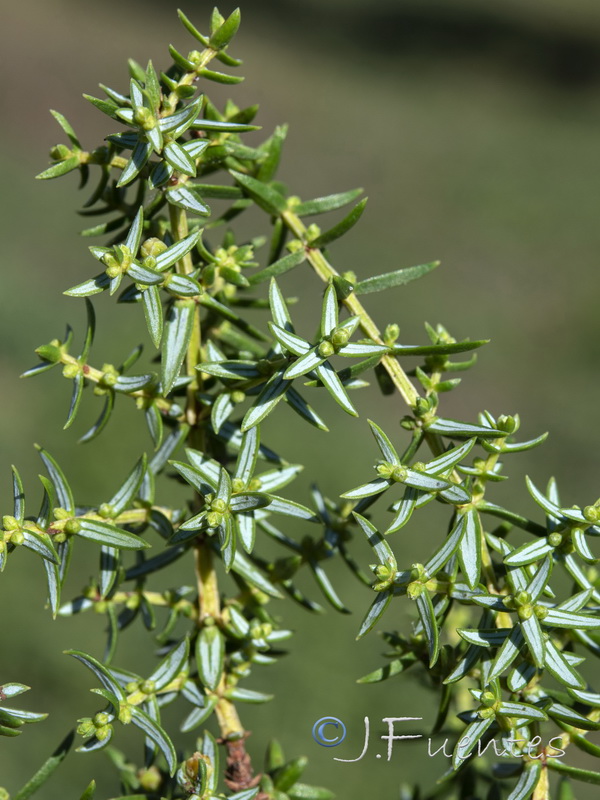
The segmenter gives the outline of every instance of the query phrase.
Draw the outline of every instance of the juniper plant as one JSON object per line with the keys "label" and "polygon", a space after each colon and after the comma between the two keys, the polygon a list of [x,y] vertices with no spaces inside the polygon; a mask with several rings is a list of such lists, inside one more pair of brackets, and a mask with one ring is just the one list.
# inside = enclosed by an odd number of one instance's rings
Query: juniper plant
{"label": "juniper plant", "polygon": [[[170,46],[173,63],[164,73],[131,61],[128,93],[102,86],[104,98],[85,97],[112,122],[104,145],[88,152],[62,114],[52,112],[69,141],[51,149],[52,165],[37,177],[48,180],[78,170],[84,187],[95,172],[98,181],[84,208],[101,221],[83,234],[106,237],[103,245],[91,245],[92,275],[65,293],[85,301],[88,323],[80,348],[71,333],[36,349],[41,362],[24,374],[34,375],[59,366],[73,389],[66,427],[74,423],[85,388],[103,398],[103,411],[81,440],[88,443],[104,431],[116,403],[134,402],[148,429],[150,455],[142,454],[110,495],[89,506],[76,502],[64,471],[43,447],[38,450],[49,477],[41,477],[45,496],[39,513],[28,516],[19,472],[13,467],[14,509],[3,518],[0,568],[25,547],[40,557],[47,578],[49,607],[53,617],[97,611],[107,616],[108,640],[102,659],[75,649],[67,652],[91,672],[100,707],[94,717],[77,720],[82,752],[107,748],[123,798],[327,799],[332,792],[299,782],[306,759],[286,761],[277,742],[270,743],[263,772],[249,761],[241,705],[270,700],[248,686],[253,667],[273,663],[291,632],[281,627],[270,603],[287,597],[311,609],[315,604],[296,587],[297,576],[308,569],[332,607],[346,611],[323,566],[337,556],[364,582],[364,575],[352,555],[352,540],[365,537],[374,554],[372,600],[357,634],[362,637],[380,623],[388,607],[414,603],[414,629],[384,633],[392,660],[359,681],[367,683],[389,679],[409,669],[421,671],[440,700],[435,731],[451,730],[456,740],[451,767],[433,789],[403,787],[402,797],[549,798],[549,773],[558,773],[560,800],[570,797],[570,780],[600,783],[600,773],[568,762],[573,747],[597,758],[600,750],[587,736],[600,727],[600,695],[578,669],[586,657],[599,658],[600,592],[590,541],[600,534],[600,502],[564,506],[554,479],[542,490],[527,480],[534,506],[531,518],[493,502],[493,484],[504,479],[501,460],[540,444],[546,436],[523,442],[516,440],[520,417],[483,412],[475,423],[448,419],[439,411],[440,396],[460,384],[455,375],[476,361],[453,356],[478,349],[485,341],[457,341],[441,326],[426,326],[428,344],[401,344],[395,323],[381,331],[361,301],[364,295],[398,287],[433,270],[435,262],[365,278],[336,270],[329,260],[330,246],[360,220],[365,199],[328,230],[304,220],[354,203],[360,189],[303,201],[275,179],[287,129],[279,127],[259,146],[244,144],[243,135],[255,129],[256,106],[216,108],[205,92],[211,82],[234,84],[241,79],[213,68],[240,66],[228,49],[240,22],[239,10],[224,18],[215,8],[206,37],[180,11],[179,18],[195,42],[187,55]],[[325,498],[315,484],[309,507],[286,497],[286,487],[302,469],[266,444],[272,414],[293,414],[324,432],[327,424],[308,402],[315,389],[332,397],[328,414],[360,415],[360,391],[369,372],[398,403],[400,429],[388,433],[369,420],[375,447],[364,468],[376,473],[357,489],[339,485],[339,498]],[[143,311],[158,372],[135,373],[140,345],[117,367],[94,356],[94,296],[104,292]],[[404,531],[414,525],[413,514],[431,501],[443,505],[449,526],[437,534],[436,550],[415,564],[397,563]],[[285,296],[286,273],[301,266],[323,286],[322,307],[307,310],[319,328],[315,337],[303,338],[294,327]],[[114,660],[118,636],[140,621],[155,639],[158,663],[139,676]],[[60,598],[72,551],[86,539],[97,547],[99,565],[96,578],[73,599]],[[193,560],[198,585],[165,591],[155,587],[179,559]],[[36,791],[70,750],[72,733],[13,799],[24,800]],[[0,734],[11,736],[46,716],[1,705]],[[161,722],[161,708],[173,702],[180,706],[186,747],[178,752]],[[262,210],[267,233],[239,241],[237,219],[252,207]],[[133,766],[119,749],[123,725],[140,728],[141,761]],[[162,474],[189,486],[188,505],[173,507]],[[492,766],[474,755],[496,737],[506,750]],[[8,701],[28,687],[10,682],[0,687],[0,701]],[[391,514],[380,532],[371,519],[376,502]],[[301,521],[306,533],[299,542],[285,529],[290,518]],[[261,555],[265,536],[281,550],[277,559]],[[210,198],[227,201],[224,213],[211,216]],[[228,572],[236,589],[224,593],[221,575]],[[218,736],[197,729],[214,717]],[[521,530],[533,538],[516,547],[514,533]],[[249,321],[247,310],[264,314],[263,324]],[[93,780],[81,798],[94,797]]]}

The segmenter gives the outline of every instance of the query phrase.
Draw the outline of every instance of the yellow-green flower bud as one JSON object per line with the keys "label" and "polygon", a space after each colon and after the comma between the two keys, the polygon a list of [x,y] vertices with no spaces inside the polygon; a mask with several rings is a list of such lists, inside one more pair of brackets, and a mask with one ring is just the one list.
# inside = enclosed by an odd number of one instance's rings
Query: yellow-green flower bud
{"label": "yellow-green flower bud", "polygon": [[156,237],[152,237],[145,240],[141,245],[141,253],[142,257],[146,258],[150,257],[155,258],[166,250],[167,246],[163,241]]}
{"label": "yellow-green flower bud", "polygon": [[53,160],[58,161],[63,161],[67,159],[72,155],[72,151],[68,147],[63,144],[58,144],[51,148],[50,152],[50,156]]}
{"label": "yellow-green flower bud", "polygon": [[484,691],[481,696],[481,702],[483,706],[487,708],[491,708],[496,702],[496,698],[493,692],[489,691]]}
{"label": "yellow-green flower bud", "polygon": [[139,687],[138,682],[136,681],[132,681],[128,683],[127,683],[124,690],[130,694],[137,691]]}
{"label": "yellow-green flower bud", "polygon": [[201,65],[202,61],[202,53],[197,50],[191,50],[187,55],[187,60],[193,64],[196,69]]}
{"label": "yellow-green flower bud", "polygon": [[409,583],[407,587],[407,594],[410,599],[416,599],[421,596],[424,590],[423,584],[418,581],[414,581]]}
{"label": "yellow-green flower bud", "polygon": [[583,516],[588,522],[595,523],[600,519],[600,509],[596,506],[590,505],[583,508]]}
{"label": "yellow-green flower bud", "polygon": [[209,527],[215,528],[221,523],[222,519],[222,514],[212,511],[207,514],[207,520]]}
{"label": "yellow-green flower bud", "polygon": [[307,229],[307,237],[309,241],[317,238],[321,233],[321,229],[317,224],[313,223],[313,224],[309,225]]}
{"label": "yellow-green flower bud", "polygon": [[234,493],[243,491],[245,487],[245,484],[243,480],[239,478],[234,478],[232,481],[232,490]]}
{"label": "yellow-green flower bud", "polygon": [[252,478],[248,486],[249,490],[252,491],[257,491],[261,489],[262,484],[261,480],[257,477],[253,478]]}
{"label": "yellow-green flower bud", "polygon": [[61,357],[61,349],[57,346],[51,343],[52,344],[43,345],[35,349],[35,352],[41,359],[50,363],[56,363],[60,361]]}
{"label": "yellow-green flower bud", "polygon": [[536,604],[534,607],[535,614],[538,619],[542,620],[546,617],[549,612],[548,608],[540,604]]}
{"label": "yellow-green flower bud", "polygon": [[105,712],[99,712],[93,717],[93,722],[96,727],[102,727],[108,724],[110,720],[109,715]]}
{"label": "yellow-green flower bud", "polygon": [[53,512],[54,519],[58,521],[68,519],[72,516],[66,509],[60,507],[56,507]]}
{"label": "yellow-green flower bud", "polygon": [[114,512],[113,506],[108,503],[102,503],[98,509],[98,513],[101,517],[105,518],[109,518],[113,516]]}
{"label": "yellow-green flower bud", "polygon": [[246,396],[244,392],[240,390],[236,390],[231,393],[231,399],[233,403],[238,404],[242,403],[245,399]]}
{"label": "yellow-green flower bud", "polygon": [[557,531],[551,533],[548,537],[548,543],[554,547],[557,547],[561,545],[563,540],[563,536]]}
{"label": "yellow-green flower bud", "polygon": [[146,680],[141,683],[140,688],[141,691],[146,694],[150,694],[154,693],[156,689],[156,685],[155,681],[151,680]]}
{"label": "yellow-green flower bud", "polygon": [[18,546],[23,544],[25,538],[23,532],[19,530],[14,530],[10,535],[10,540],[11,544]]}
{"label": "yellow-green flower bud", "polygon": [[340,348],[346,345],[350,337],[350,332],[346,329],[341,329],[333,332],[331,339],[332,343],[335,348]]}
{"label": "yellow-green flower bud", "polygon": [[112,725],[106,725],[99,728],[94,732],[98,740],[102,741],[110,736],[112,729]]}
{"label": "yellow-green flower bud", "polygon": [[391,345],[395,343],[399,336],[400,332],[399,326],[395,323],[391,323],[386,326],[383,336],[383,340],[386,345]]}
{"label": "yellow-green flower bud", "polygon": [[156,793],[162,785],[162,777],[157,767],[151,765],[151,767],[139,770],[137,776],[141,788],[146,792]]}
{"label": "yellow-green flower bud", "polygon": [[211,507],[212,510],[221,513],[225,512],[227,508],[227,504],[223,499],[217,498],[212,502]]}
{"label": "yellow-green flower bud", "polygon": [[383,462],[376,465],[376,470],[379,476],[384,479],[391,479],[392,474],[394,470],[393,465],[388,462]]}
{"label": "yellow-green flower bud", "polygon": [[64,529],[66,533],[70,535],[74,535],[78,533],[81,528],[81,524],[79,520],[73,518],[68,520],[65,525]]}
{"label": "yellow-green flower bud", "polygon": [[524,621],[530,619],[534,612],[534,608],[530,605],[525,605],[518,608],[518,615],[520,619]]}
{"label": "yellow-green flower bud", "polygon": [[298,252],[304,249],[304,245],[301,241],[297,239],[293,239],[285,246],[289,253],[293,253]]}
{"label": "yellow-green flower bud", "polygon": [[319,344],[318,349],[318,353],[321,358],[326,358],[334,354],[335,350],[334,346],[330,341],[324,340]]}
{"label": "yellow-green flower bud", "polygon": [[121,702],[119,705],[119,710],[118,717],[119,721],[123,724],[128,724],[131,722],[132,716],[131,706],[125,702]]}
{"label": "yellow-green flower bud", "polygon": [[11,531],[19,529],[19,523],[15,517],[10,515],[5,515],[2,519],[3,529],[6,531]]}
{"label": "yellow-green flower bud", "polygon": [[69,363],[64,365],[62,372],[64,377],[70,379],[74,379],[80,374],[81,370],[81,365],[74,363]]}
{"label": "yellow-green flower bud", "polygon": [[509,434],[515,433],[518,430],[520,423],[519,417],[517,413],[517,415],[499,415],[497,422],[497,429],[503,431]]}
{"label": "yellow-green flower bud", "polygon": [[393,481],[398,482],[403,482],[408,477],[408,472],[406,468],[402,466],[395,466],[390,476]]}
{"label": "yellow-green flower bud", "polygon": [[151,111],[145,107],[138,107],[134,113],[134,122],[144,130],[149,131],[155,128],[157,123]]}
{"label": "yellow-green flower bud", "polygon": [[83,718],[78,720],[79,724],[76,730],[77,733],[82,736],[87,738],[95,734],[96,730],[94,723],[91,718]]}
{"label": "yellow-green flower bud", "polygon": [[66,541],[67,537],[66,533],[63,531],[59,531],[54,537],[54,542],[58,544],[62,543]]}
{"label": "yellow-green flower bud", "polygon": [[117,278],[122,272],[121,266],[115,263],[116,264],[112,264],[106,268],[105,272],[108,277],[112,279]]}
{"label": "yellow-green flower bud", "polygon": [[496,714],[494,709],[490,707],[490,708],[485,707],[478,710],[478,716],[482,719],[488,719]]}
{"label": "yellow-green flower bud", "polygon": [[531,602],[531,596],[529,592],[523,590],[518,592],[515,596],[515,601],[517,605],[525,605]]}

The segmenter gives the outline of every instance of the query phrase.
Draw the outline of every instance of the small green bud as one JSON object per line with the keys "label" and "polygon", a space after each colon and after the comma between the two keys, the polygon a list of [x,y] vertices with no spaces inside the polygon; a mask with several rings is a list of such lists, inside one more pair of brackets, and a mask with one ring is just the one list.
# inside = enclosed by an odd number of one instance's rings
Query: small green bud
{"label": "small green bud", "polygon": [[98,601],[93,608],[94,612],[98,614],[104,614],[107,612],[109,605],[107,601]]}
{"label": "small green bud", "polygon": [[112,264],[106,268],[105,272],[108,277],[112,279],[117,278],[122,272],[121,266],[117,263]]}
{"label": "small green bud", "polygon": [[13,531],[19,529],[19,523],[15,517],[10,515],[5,515],[2,519],[2,523],[4,531]]}
{"label": "small green bud", "polygon": [[503,431],[509,434],[515,433],[518,429],[520,425],[520,420],[518,414],[514,415],[500,415],[497,420],[497,429]]}
{"label": "small green bud", "polygon": [[74,518],[67,520],[64,529],[67,534],[72,535],[78,534],[81,528],[81,524],[79,520]]}
{"label": "small green bud", "polygon": [[212,511],[207,514],[207,520],[209,527],[215,528],[221,523],[222,519],[222,514]]}
{"label": "small green bud", "polygon": [[48,345],[43,345],[35,349],[35,352],[41,359],[50,363],[58,363],[61,358],[61,351],[59,347],[52,344],[46,344]]}
{"label": "small green bud", "polygon": [[19,530],[14,530],[10,535],[10,540],[11,544],[18,546],[23,544],[25,539],[23,532]]}
{"label": "small green bud", "polygon": [[153,130],[156,126],[157,122],[152,113],[148,108],[142,106],[135,109],[134,116],[134,122],[144,130],[147,131]]}
{"label": "small green bud", "polygon": [[64,365],[62,372],[64,377],[70,379],[74,379],[80,374],[81,370],[81,365],[76,363],[69,363]]}
{"label": "small green bud", "polygon": [[67,537],[66,533],[63,531],[59,531],[54,537],[54,542],[58,544],[62,543],[66,541]]}
{"label": "small green bud", "polygon": [[586,520],[591,523],[596,523],[600,518],[600,509],[596,506],[588,505],[583,510],[583,515]]}
{"label": "small green bud", "polygon": [[423,462],[418,461],[413,464],[412,468],[417,471],[425,471],[427,465]]}
{"label": "small green bud", "polygon": [[396,482],[403,482],[408,477],[408,472],[406,468],[402,466],[396,466],[393,470],[391,475],[391,479]]}
{"label": "small green bud", "polygon": [[195,69],[201,66],[202,60],[202,53],[197,50],[191,50],[187,55],[187,60],[191,62],[194,66]]}
{"label": "small green bud", "polygon": [[323,358],[327,358],[334,354],[335,350],[334,346],[330,341],[324,340],[319,344],[318,348],[318,352],[319,356]]}
{"label": "small green bud", "polygon": [[561,545],[563,540],[563,536],[557,531],[551,533],[548,537],[548,543],[554,547],[557,547]]}
{"label": "small green bud", "polygon": [[496,698],[493,692],[489,691],[484,691],[481,696],[481,704],[487,708],[491,708],[496,702]]}
{"label": "small green bud", "polygon": [[72,516],[66,509],[60,507],[56,507],[53,512],[54,519],[58,521],[68,519]]}
{"label": "small green bud", "polygon": [[79,724],[76,730],[77,734],[87,738],[95,734],[96,730],[94,723],[91,718],[83,718],[78,720]]}
{"label": "small green bud", "polygon": [[234,493],[243,491],[245,487],[245,484],[243,480],[239,478],[234,478],[232,481],[232,490]]}
{"label": "small green bud", "polygon": [[156,689],[156,685],[155,681],[151,680],[146,680],[141,683],[140,688],[142,692],[146,694],[150,694],[154,693]]}
{"label": "small green bud", "polygon": [[233,403],[238,404],[242,403],[245,400],[246,396],[244,392],[240,390],[236,390],[231,393],[231,399]]}
{"label": "small green bud", "polygon": [[130,694],[137,691],[139,687],[137,681],[130,681],[132,682],[127,683],[124,690]]}
{"label": "small green bud", "polygon": [[68,147],[63,144],[58,144],[51,148],[50,152],[50,156],[53,160],[58,161],[63,161],[67,159],[72,155],[72,151]]}
{"label": "small green bud", "polygon": [[156,237],[152,237],[145,240],[141,245],[141,253],[142,257],[146,258],[150,257],[155,258],[166,250],[167,246],[163,241]]}
{"label": "small green bud", "polygon": [[321,229],[317,224],[313,223],[313,224],[309,225],[307,229],[307,238],[309,242],[317,238],[321,233]]}
{"label": "small green bud", "polygon": [[261,489],[262,484],[261,480],[257,477],[251,479],[249,483],[248,488],[250,491],[257,491]]}
{"label": "small green bud", "polygon": [[430,411],[430,407],[428,401],[424,398],[418,397],[415,404],[414,410],[417,417],[421,417],[426,415]]}
{"label": "small green bud", "polygon": [[212,502],[211,507],[212,510],[220,513],[224,513],[227,508],[227,504],[222,498],[217,498]]}
{"label": "small green bud", "polygon": [[114,510],[113,506],[108,503],[102,503],[98,509],[98,513],[101,517],[106,518],[111,518],[114,514]]}
{"label": "small green bud", "polygon": [[495,715],[495,710],[491,707],[483,707],[485,708],[480,708],[477,712],[480,719],[488,719]]}
{"label": "small green bud", "polygon": [[549,612],[548,608],[540,604],[536,604],[534,607],[535,614],[538,619],[542,620],[546,617]]}
{"label": "small green bud", "polygon": [[105,372],[101,378],[101,382],[103,385],[111,387],[115,385],[119,377],[113,372]]}
{"label": "small green bud", "polygon": [[98,740],[102,741],[107,738],[108,738],[112,731],[112,725],[106,725],[99,728],[94,732]]}
{"label": "small green bud", "polygon": [[529,592],[523,590],[518,592],[515,596],[515,601],[517,605],[525,605],[531,602],[531,596]]}
{"label": "small green bud", "polygon": [[131,706],[125,702],[121,702],[119,705],[119,710],[118,717],[119,721],[123,724],[130,724],[132,717],[132,713]]}
{"label": "small green bud", "polygon": [[376,465],[376,470],[379,476],[384,479],[391,479],[392,474],[394,470],[394,466],[387,462],[383,462]]}
{"label": "small green bud", "polygon": [[341,329],[333,332],[331,339],[332,343],[335,348],[340,348],[346,345],[350,337],[350,332],[346,329]]}
{"label": "small green bud", "polygon": [[531,605],[525,605],[518,608],[518,615],[520,619],[524,621],[529,619],[533,616],[534,610]]}
{"label": "small green bud", "polygon": [[416,599],[421,596],[424,590],[423,584],[418,581],[414,581],[409,583],[407,587],[407,594],[410,599]]}
{"label": "small green bud", "polygon": [[384,343],[390,346],[396,342],[399,337],[400,332],[400,328],[397,323],[392,323],[387,325],[384,331],[383,338]]}
{"label": "small green bud", "polygon": [[156,793],[162,784],[162,777],[159,770],[156,766],[151,766],[151,767],[140,769],[137,774],[140,786],[145,792],[149,792]]}
{"label": "small green bud", "polygon": [[96,727],[102,727],[108,724],[110,720],[109,715],[105,712],[99,712],[93,717],[93,722]]}
{"label": "small green bud", "polygon": [[297,239],[293,239],[285,246],[289,253],[293,253],[298,252],[304,249],[304,245],[301,241]]}
{"label": "small green bud", "polygon": [[294,210],[302,202],[300,196],[292,195],[287,198],[287,205],[289,210]]}

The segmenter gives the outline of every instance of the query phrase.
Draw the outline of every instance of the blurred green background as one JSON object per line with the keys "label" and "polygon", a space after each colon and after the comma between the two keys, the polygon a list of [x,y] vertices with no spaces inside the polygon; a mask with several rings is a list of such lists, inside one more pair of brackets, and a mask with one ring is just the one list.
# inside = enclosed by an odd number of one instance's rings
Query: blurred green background
{"label": "blurred green background", "polygon": [[[331,249],[334,264],[363,276],[440,258],[443,266],[417,284],[367,300],[380,324],[399,322],[403,343],[424,341],[423,320],[444,323],[456,337],[492,338],[458,391],[443,399],[448,416],[470,420],[484,407],[495,414],[520,412],[526,436],[551,431],[547,444],[508,465],[515,478],[495,495],[531,512],[521,478],[527,471],[539,485],[555,474],[566,502],[589,503],[598,497],[598,279],[600,171],[600,6],[590,0],[489,0],[484,4],[471,0],[302,0],[242,2],[243,23],[233,51],[244,59],[245,84],[209,93],[221,102],[229,93],[240,106],[260,102],[259,122],[267,133],[279,122],[291,124],[280,177],[305,199],[362,185],[371,199],[360,225]],[[80,95],[95,92],[98,81],[124,90],[127,56],[166,67],[169,41],[185,52],[192,44],[175,17],[178,4],[203,29],[212,6],[203,2],[24,0],[3,8],[2,41],[2,267],[0,334],[2,509],[9,508],[9,463],[19,465],[36,511],[40,464],[31,444],[41,442],[62,463],[82,502],[106,500],[129,469],[138,450],[151,447],[140,416],[122,403],[104,436],[88,447],[75,442],[99,412],[98,400],[86,396],[81,422],[62,433],[70,389],[58,372],[23,382],[17,376],[35,362],[33,348],[63,333],[65,319],[83,336],[84,305],[62,296],[61,291],[91,275],[94,267],[79,229],[75,178],[37,184],[32,177],[47,164],[47,150],[63,136],[46,109],[57,108],[73,122],[85,147],[95,147],[112,128]],[[247,685],[275,691],[278,699],[267,706],[242,708],[257,766],[269,736],[279,737],[291,755],[304,753],[312,759],[305,779],[334,788],[339,798],[397,797],[400,780],[431,781],[444,767],[441,756],[429,760],[424,743],[398,745],[391,763],[375,758],[385,716],[423,716],[408,733],[426,731],[434,716],[427,695],[413,677],[363,688],[354,679],[380,665],[382,644],[374,633],[356,645],[353,638],[371,595],[334,564],[333,579],[353,614],[311,616],[281,603],[284,622],[296,631],[289,658],[256,672]],[[97,710],[86,672],[61,650],[73,646],[101,656],[104,620],[97,616],[52,622],[43,607],[42,569],[30,553],[16,556],[0,582],[1,681],[21,680],[33,687],[22,705],[51,713],[48,722],[28,728],[18,740],[0,740],[0,784],[15,792],[80,716]],[[296,427],[283,410],[263,436],[291,461],[306,462],[299,497],[304,500],[314,475],[332,496],[366,479],[376,453],[365,424],[369,415],[398,437],[399,402],[370,390],[357,397],[361,419],[338,419],[331,402],[320,403],[332,430],[328,436]],[[112,305],[104,296],[96,303],[99,320],[95,360],[118,362],[145,334],[139,309]],[[99,799],[112,796],[103,754],[72,756],[38,797],[78,798],[92,776],[99,780]],[[426,555],[438,533],[436,512],[426,512],[396,540],[404,563]],[[317,747],[309,734],[314,720],[331,714],[345,720],[350,735],[339,751]],[[148,673],[153,648],[137,628],[115,657],[117,665]],[[95,569],[82,552],[66,593],[76,594]],[[332,759],[358,756],[368,714],[372,729],[372,747],[362,761],[346,765]],[[408,630],[408,615],[399,603],[388,612],[384,627]],[[321,291],[301,275],[283,284],[289,294]],[[184,566],[168,577],[172,584],[193,579]],[[142,740],[134,734],[130,751],[138,759]],[[366,565],[369,553],[357,545],[357,557]]]}

